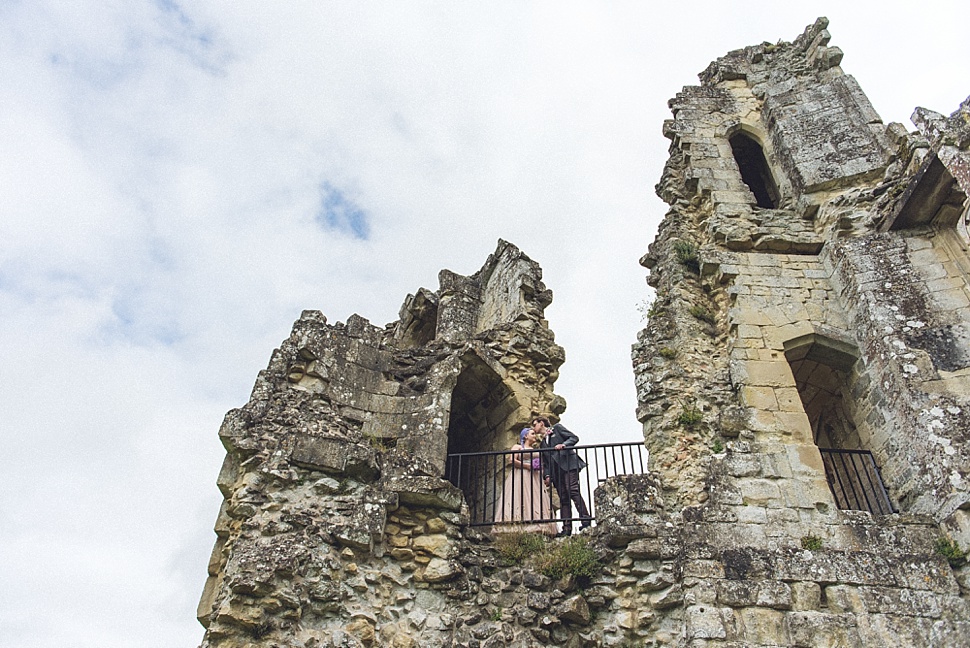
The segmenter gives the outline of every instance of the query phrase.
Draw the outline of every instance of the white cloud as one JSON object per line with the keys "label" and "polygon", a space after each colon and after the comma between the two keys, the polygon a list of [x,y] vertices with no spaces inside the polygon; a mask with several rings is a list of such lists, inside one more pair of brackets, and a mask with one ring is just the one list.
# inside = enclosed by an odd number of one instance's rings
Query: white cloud
{"label": "white cloud", "polygon": [[[356,311],[380,324],[393,320],[406,293],[435,285],[440,268],[476,272],[501,236],[538,260],[556,297],[547,314],[568,355],[557,390],[570,401],[567,423],[589,441],[638,436],[629,350],[641,321],[635,306],[648,294],[638,262],[666,208],[652,194],[666,156],[666,101],[718,55],[763,40],[792,39],[821,12],[832,18],[833,43],[845,49],[844,69],[856,76],[886,119],[903,121],[917,104],[950,113],[964,96],[968,45],[956,31],[970,10],[929,1],[916,13],[889,3],[824,3],[813,11],[779,10],[777,3],[683,3],[659,9],[636,3],[263,3],[207,0],[184,5],[163,1],[0,4],[0,146],[8,163],[0,166],[0,318],[3,452],[0,456],[0,647],[189,645],[202,635],[193,614],[202,587],[220,495],[213,484],[223,455],[216,434],[223,412],[245,402],[255,376],[303,308],[320,308],[335,322]],[[321,187],[329,185],[367,216],[367,238],[320,224]]]}

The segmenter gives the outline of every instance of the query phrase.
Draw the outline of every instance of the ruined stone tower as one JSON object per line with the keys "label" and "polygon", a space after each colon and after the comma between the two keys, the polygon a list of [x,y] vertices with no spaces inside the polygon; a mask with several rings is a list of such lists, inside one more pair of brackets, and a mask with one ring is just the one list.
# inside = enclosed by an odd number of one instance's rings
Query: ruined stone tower
{"label": "ruined stone tower", "polygon": [[827,21],[820,19],[793,42],[750,46],[721,57],[670,102],[670,157],[657,191],[671,207],[643,260],[657,295],[633,353],[638,409],[651,459],[649,473],[607,478],[595,489],[596,524],[585,536],[599,561],[594,576],[553,576],[497,552],[490,536],[470,524],[469,511],[481,496],[475,485],[458,488],[447,479],[448,455],[508,448],[519,428],[537,414],[560,415],[566,405],[552,390],[563,356],[542,314],[551,299],[537,264],[505,241],[471,278],[442,271],[437,292],[422,289],[406,298],[398,321],[379,329],[358,316],[333,326],[317,311],[306,311],[258,378],[249,404],[228,414],[220,433],[228,453],[217,483],[225,497],[198,617],[207,629],[202,646],[826,646],[970,646],[970,574],[958,555],[970,545],[970,269],[966,207],[970,189],[970,99],[948,118],[919,108],[913,116],[919,131],[883,124],[852,77],[841,72],[841,51],[828,45]]}
{"label": "ruined stone tower", "polygon": [[[248,405],[228,413],[219,434],[228,452],[217,483],[226,498],[216,524],[217,539],[198,615],[207,629],[205,645],[247,645],[255,639],[283,633],[293,645],[319,645],[322,638],[365,627],[387,606],[410,613],[415,602],[395,606],[402,587],[415,599],[414,588],[457,578],[464,494],[444,479],[448,454],[508,448],[535,414],[561,414],[566,402],[551,391],[565,357],[542,315],[553,294],[543,286],[540,267],[508,242],[501,241],[480,271],[469,278],[442,270],[439,291],[419,290],[405,299],[398,321],[379,329],[357,315],[331,326],[319,311],[305,311],[258,379]],[[446,611],[444,593],[424,598],[421,627],[429,614]],[[385,636],[408,635],[408,616],[402,629],[386,629]],[[363,567],[354,551],[371,560],[370,570]]]}
{"label": "ruined stone tower", "polygon": [[671,206],[642,264],[651,269],[650,284],[658,290],[648,325],[633,351],[641,420],[653,467],[662,476],[666,506],[684,539],[685,640],[745,641],[758,645],[969,645],[967,605],[947,565],[933,556],[933,543],[947,533],[963,548],[970,544],[970,261],[967,250],[967,196],[970,191],[970,106],[966,102],[950,119],[919,108],[913,117],[920,131],[909,135],[900,124],[884,125],[854,80],[839,68],[842,51],[828,45],[827,21],[822,18],[791,43],[765,44],[734,51],[714,62],[700,75],[702,85],[686,88],[669,102],[674,116],[663,128],[673,144],[657,193]]}

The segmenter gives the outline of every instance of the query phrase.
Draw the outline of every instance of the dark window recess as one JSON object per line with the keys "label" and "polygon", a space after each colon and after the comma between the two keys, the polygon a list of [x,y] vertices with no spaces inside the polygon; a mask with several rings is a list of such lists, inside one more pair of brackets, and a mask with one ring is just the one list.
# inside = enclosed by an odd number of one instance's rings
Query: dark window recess
{"label": "dark window recess", "polygon": [[863,510],[882,515],[895,512],[880,475],[879,468],[872,453],[864,447],[870,438],[867,433],[860,433],[855,423],[856,417],[867,410],[860,394],[865,392],[853,382],[854,368],[860,357],[856,345],[812,333],[785,342],[785,355],[791,367],[796,386],[822,458],[828,483],[838,508],[845,510]]}
{"label": "dark window recess", "polygon": [[771,175],[767,162],[761,147],[758,143],[743,133],[737,133],[729,139],[733,154],[740,171],[742,179],[754,195],[759,207],[769,209],[776,209],[779,203],[779,193]]}

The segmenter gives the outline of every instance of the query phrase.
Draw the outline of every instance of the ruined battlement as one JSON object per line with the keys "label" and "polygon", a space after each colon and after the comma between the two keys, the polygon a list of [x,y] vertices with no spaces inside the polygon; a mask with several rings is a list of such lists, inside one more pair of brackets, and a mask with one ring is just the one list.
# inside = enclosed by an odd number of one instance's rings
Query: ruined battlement
{"label": "ruined battlement", "polygon": [[[253,629],[263,621],[266,594],[296,602],[311,596],[306,574],[325,569],[312,557],[329,545],[383,555],[390,512],[409,506],[431,507],[457,528],[467,519],[462,492],[444,479],[447,454],[508,448],[536,414],[559,415],[566,402],[552,392],[564,355],[542,315],[553,296],[541,281],[541,268],[514,246],[502,240],[480,271],[468,277],[445,270],[439,274],[440,290],[421,289],[404,300],[399,320],[381,328],[356,315],[332,326],[320,311],[305,311],[259,376],[248,404],[227,414],[219,434],[228,452],[217,482],[225,498],[216,526],[217,540],[199,613],[211,639]],[[450,550],[411,568],[418,582],[443,580],[455,575]],[[276,585],[279,572],[294,576]]]}

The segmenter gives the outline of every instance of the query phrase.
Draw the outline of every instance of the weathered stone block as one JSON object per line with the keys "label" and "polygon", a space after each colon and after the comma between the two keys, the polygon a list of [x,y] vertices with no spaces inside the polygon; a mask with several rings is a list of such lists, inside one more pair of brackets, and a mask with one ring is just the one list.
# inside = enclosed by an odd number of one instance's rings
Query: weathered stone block
{"label": "weathered stone block", "polygon": [[435,477],[423,476],[413,476],[409,477],[394,477],[385,481],[383,485],[387,492],[396,494],[401,503],[417,506],[423,506],[454,511],[460,510],[464,500],[462,492],[449,482]]}
{"label": "weathered stone block", "polygon": [[196,617],[204,628],[208,628],[210,624],[217,593],[221,581],[218,577],[210,575],[206,580],[201,598],[196,610]]}
{"label": "weathered stone block", "polygon": [[771,480],[751,478],[739,479],[738,484],[741,490],[742,495],[745,505],[763,507],[775,500],[778,500],[781,496],[781,492],[778,485],[775,481]]}
{"label": "weathered stone block", "polygon": [[340,474],[345,474],[367,480],[373,480],[379,473],[375,451],[371,448],[337,439],[300,434],[295,437],[291,459],[295,464],[316,470]]}
{"label": "weathered stone block", "polygon": [[776,413],[775,417],[779,428],[792,438],[793,441],[801,443],[810,443],[813,437],[811,425],[807,415],[804,411],[781,411]]}
{"label": "weathered stone block", "polygon": [[819,584],[812,582],[796,582],[791,585],[792,591],[792,609],[798,611],[807,611],[818,610],[821,604],[821,588]]}
{"label": "weathered stone block", "polygon": [[431,558],[429,562],[417,570],[414,577],[418,582],[438,583],[447,581],[453,579],[461,573],[461,569],[459,565],[451,561],[440,558]]}
{"label": "weathered stone block", "polygon": [[411,546],[416,551],[422,552],[446,559],[455,557],[456,552],[456,548],[446,535],[439,534],[417,536],[413,540]]}
{"label": "weathered stone block", "polygon": [[654,594],[649,597],[649,603],[651,607],[657,610],[666,610],[677,607],[683,604],[684,598],[684,594],[680,585],[674,585],[662,591]]}
{"label": "weathered stone block", "polygon": [[795,387],[794,380],[787,362],[781,361],[773,362],[747,361],[744,365],[745,378],[742,380],[743,384],[771,387]]}
{"label": "weathered stone block", "polygon": [[940,620],[933,624],[932,632],[930,636],[930,641],[931,645],[947,646],[963,646],[970,645],[970,621],[966,620],[967,614],[961,614],[959,617],[950,619]]}
{"label": "weathered stone block", "polygon": [[785,621],[792,646],[811,648],[836,648],[844,646],[854,646],[863,645],[860,640],[856,626],[855,618],[850,615],[842,614],[827,614],[815,611],[800,611],[785,615]]}
{"label": "weathered stone block", "polygon": [[740,392],[741,402],[744,406],[754,408],[773,411],[779,409],[779,406],[775,396],[775,389],[764,386],[742,385]]}
{"label": "weathered stone block", "polygon": [[683,566],[683,575],[688,578],[719,579],[725,578],[725,566],[721,561],[715,560],[687,560]]}
{"label": "weathered stone block", "polygon": [[[259,446],[250,415],[241,409],[233,409],[227,413],[219,430],[218,435],[228,452],[237,452],[248,455],[258,450]],[[258,380],[257,386],[261,385]]]}
{"label": "weathered stone block", "polygon": [[743,454],[729,453],[723,460],[726,472],[733,477],[750,477],[760,475],[762,467],[761,464],[761,458],[756,455],[750,454]]}
{"label": "weathered stone block", "polygon": [[798,389],[792,387],[788,388],[781,388],[774,390],[774,395],[778,403],[779,409],[786,412],[804,412],[804,407]]}
{"label": "weathered stone block", "polygon": [[939,618],[942,612],[938,596],[930,592],[884,587],[861,586],[857,589],[859,598],[867,611],[871,613],[879,613],[896,615],[909,614],[931,618]]}
{"label": "weathered stone block", "polygon": [[767,509],[761,507],[751,506],[742,506],[734,509],[739,523],[744,524],[765,524],[768,522]]}
{"label": "weathered stone block", "polygon": [[828,506],[833,502],[831,492],[827,483],[824,479],[806,479],[804,480],[784,480],[780,485],[782,496],[786,506],[798,509],[815,509],[820,502]]}
{"label": "weathered stone block", "polygon": [[780,452],[767,452],[762,459],[762,476],[767,478],[786,479],[792,478],[793,474],[788,458],[787,454],[782,447]]}
{"label": "weathered stone block", "polygon": [[932,299],[937,308],[943,311],[949,311],[966,309],[970,304],[970,299],[963,288],[949,289],[937,291],[932,293]]}
{"label": "weathered stone block", "polygon": [[575,595],[567,599],[556,607],[553,611],[563,622],[581,625],[585,626],[589,624],[591,619],[590,609],[584,597],[580,595]]}
{"label": "weathered stone block", "polygon": [[836,613],[865,613],[866,610],[856,587],[841,585],[832,585],[824,587],[824,595],[826,603],[831,610]]}
{"label": "weathered stone block", "polygon": [[917,646],[932,645],[926,640],[933,635],[934,621],[914,616],[899,616],[879,614],[870,614],[857,617],[858,631],[861,645],[886,645]]}
{"label": "weathered stone block", "polygon": [[651,592],[665,589],[674,584],[676,580],[673,573],[668,570],[659,570],[649,574],[638,581],[638,588],[643,591]]}
{"label": "weathered stone block", "polygon": [[717,607],[697,606],[689,606],[686,611],[686,636],[688,640],[707,639],[724,639],[728,636],[721,617],[721,612]]}
{"label": "weathered stone block", "polygon": [[229,452],[226,456],[219,474],[217,478],[217,486],[224,497],[229,498],[232,494],[234,485],[239,475],[239,458]]}
{"label": "weathered stone block", "polygon": [[814,445],[800,444],[798,445],[787,445],[788,459],[793,472],[797,476],[819,477],[825,474],[825,468],[818,447]]}

